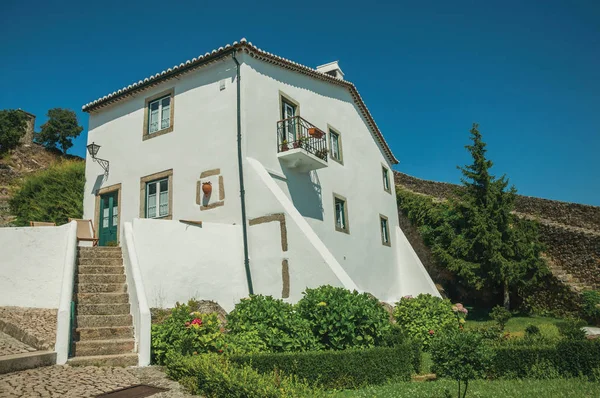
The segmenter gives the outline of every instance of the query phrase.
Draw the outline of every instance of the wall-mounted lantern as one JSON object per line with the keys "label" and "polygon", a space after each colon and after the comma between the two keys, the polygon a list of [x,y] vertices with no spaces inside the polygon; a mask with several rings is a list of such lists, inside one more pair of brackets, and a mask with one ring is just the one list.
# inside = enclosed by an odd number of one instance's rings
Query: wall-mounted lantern
{"label": "wall-mounted lantern", "polygon": [[96,157],[97,154],[100,148],[100,145],[98,145],[93,142],[93,143],[88,145],[87,148],[90,155],[93,161],[98,162],[100,166],[104,169],[105,173],[105,175],[108,175],[109,169],[109,161],[102,159]]}

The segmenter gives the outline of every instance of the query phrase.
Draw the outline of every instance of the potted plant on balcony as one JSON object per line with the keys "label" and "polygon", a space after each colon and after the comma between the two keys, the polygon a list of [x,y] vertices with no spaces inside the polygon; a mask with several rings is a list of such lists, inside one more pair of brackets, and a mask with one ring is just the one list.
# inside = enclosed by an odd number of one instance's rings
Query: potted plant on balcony
{"label": "potted plant on balcony", "polygon": [[326,160],[327,158],[327,149],[320,149],[315,152],[315,156],[321,159]]}
{"label": "potted plant on balcony", "polygon": [[323,137],[323,132],[317,128],[316,127],[312,127],[308,129],[308,134],[312,137],[319,139]]}
{"label": "potted plant on balcony", "polygon": [[288,141],[287,140],[283,140],[281,145],[280,148],[280,152],[283,152],[288,150],[289,149],[288,145]]}

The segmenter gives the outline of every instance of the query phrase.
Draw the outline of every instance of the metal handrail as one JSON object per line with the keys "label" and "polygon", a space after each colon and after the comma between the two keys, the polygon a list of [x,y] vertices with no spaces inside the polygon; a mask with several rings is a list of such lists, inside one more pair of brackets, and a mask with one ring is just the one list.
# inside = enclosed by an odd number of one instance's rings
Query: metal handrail
{"label": "metal handrail", "polygon": [[[291,149],[295,149],[300,148],[327,162],[327,145],[325,132],[315,126],[311,123],[299,116],[284,119],[277,122],[277,149],[278,153],[287,151]],[[292,140],[289,139],[292,134]]]}

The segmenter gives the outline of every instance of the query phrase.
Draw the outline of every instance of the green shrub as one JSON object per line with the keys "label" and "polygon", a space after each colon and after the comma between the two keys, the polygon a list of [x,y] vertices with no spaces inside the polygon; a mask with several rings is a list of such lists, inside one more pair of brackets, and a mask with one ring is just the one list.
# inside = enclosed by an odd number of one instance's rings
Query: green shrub
{"label": "green shrub", "polygon": [[301,379],[308,380],[329,389],[333,388],[337,389],[356,388],[367,385],[380,384],[392,380],[410,380],[411,373],[421,368],[421,354],[417,344],[402,344],[394,348],[378,347],[363,349],[336,351],[332,350],[313,352],[289,353],[265,353],[261,354],[231,357],[231,361],[243,365],[250,365],[262,374],[277,370],[285,374],[294,375]]}
{"label": "green shrub", "polygon": [[431,343],[430,351],[433,363],[432,371],[439,376],[448,377],[458,382],[458,398],[461,398],[461,385],[464,386],[462,397],[466,396],[469,381],[483,377],[490,364],[492,352],[483,342],[482,336],[475,332],[456,330],[452,330],[441,335]]}
{"label": "green shrub", "polygon": [[224,352],[228,355],[239,355],[259,353],[268,351],[268,348],[266,344],[262,339],[257,330],[250,330],[245,332],[235,333],[227,333],[224,337]]}
{"label": "green shrub", "polygon": [[224,347],[224,339],[221,327],[216,314],[202,314],[198,312],[191,312],[193,301],[191,301],[187,304],[181,304],[177,303],[175,308],[173,308],[170,315],[161,323],[152,325],[151,334],[152,362],[159,364],[164,364],[166,358],[167,352],[171,351],[185,355],[190,355],[195,353],[218,352],[222,352]]}
{"label": "green shrub", "polygon": [[343,350],[348,348],[371,347],[382,344],[390,329],[389,315],[379,303],[377,299],[365,293],[361,294],[356,291],[352,292],[343,288],[326,285],[313,289],[306,289],[304,296],[296,305],[299,315],[310,322],[313,334],[318,338],[323,347],[327,349]]}
{"label": "green shrub", "polygon": [[495,306],[490,312],[490,318],[496,322],[499,327],[500,327],[503,331],[506,325],[506,324],[510,319],[513,315],[508,310],[501,306]]}
{"label": "green shrub", "polygon": [[584,315],[588,320],[594,324],[600,324],[600,291],[586,291],[582,293],[582,300],[583,302],[582,311]]}
{"label": "green shrub", "polygon": [[556,325],[549,323],[545,323],[538,325],[541,336],[543,340],[551,344],[553,343],[557,343],[561,338],[558,327]]}
{"label": "green shrub", "polygon": [[54,222],[58,225],[67,223],[69,218],[81,218],[83,214],[83,199],[85,180],[85,163],[80,161],[63,161],[46,169],[25,177],[20,186],[9,202],[12,214],[16,216],[15,224],[21,226],[29,225],[30,221]]}
{"label": "green shrub", "polygon": [[527,378],[548,380],[552,379],[556,379],[561,377],[560,373],[556,367],[551,361],[547,360],[543,360],[533,364],[529,369],[526,374]]}
{"label": "green shrub", "polygon": [[[489,373],[491,377],[514,378],[540,377],[545,378],[553,378],[556,370],[561,377],[593,376],[595,368],[600,367],[600,341],[588,340],[571,341],[565,340],[555,345],[521,344],[509,344],[493,347],[494,353],[492,365]],[[546,376],[542,377],[542,369],[546,369]],[[530,370],[535,366],[535,371]]]}
{"label": "green shrub", "polygon": [[587,324],[584,320],[570,318],[557,323],[556,325],[558,329],[561,336],[568,340],[582,340],[586,338],[586,332],[581,328]]}
{"label": "green shrub", "polygon": [[192,393],[204,396],[208,398],[261,398],[308,397],[316,396],[321,391],[292,376],[283,375],[273,371],[260,374],[250,366],[246,365],[239,366],[229,361],[226,357],[213,354],[206,354],[190,356],[184,356],[170,354],[168,359],[166,372],[169,377],[178,381]]}
{"label": "green shrub", "polygon": [[394,312],[394,316],[398,324],[406,335],[420,342],[424,348],[428,347],[433,336],[438,333],[457,327],[457,321],[450,301],[446,299],[442,299],[428,294],[421,294],[415,298],[408,296],[402,298],[396,305]]}
{"label": "green shrub", "polygon": [[487,325],[471,329],[473,331],[479,334],[484,340],[491,341],[499,341],[503,339],[503,332],[499,325]]}
{"label": "green shrub", "polygon": [[303,351],[319,349],[319,344],[312,332],[308,321],[300,317],[292,305],[281,300],[277,300],[270,296],[256,295],[251,295],[249,299],[242,299],[227,317],[227,326],[232,334],[244,333],[252,330],[256,331],[269,350],[274,352]]}

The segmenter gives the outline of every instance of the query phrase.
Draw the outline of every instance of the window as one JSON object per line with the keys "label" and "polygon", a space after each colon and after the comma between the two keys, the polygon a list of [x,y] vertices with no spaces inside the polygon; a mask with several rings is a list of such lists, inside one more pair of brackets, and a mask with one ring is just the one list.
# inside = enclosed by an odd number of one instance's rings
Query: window
{"label": "window", "polygon": [[173,131],[174,121],[174,89],[171,89],[145,99],[145,104],[143,134],[143,140],[145,140],[166,134]]}
{"label": "window", "polygon": [[172,181],[172,169],[140,178],[140,218],[152,218],[171,219],[172,215],[173,188]]}
{"label": "window", "polygon": [[170,127],[171,101],[171,96],[169,95],[162,98],[156,100],[149,103],[148,119],[148,133],[152,134],[164,129],[168,129]]}
{"label": "window", "polygon": [[384,166],[382,166],[382,170],[383,186],[385,191],[389,193],[391,193],[389,178],[389,170]]}
{"label": "window", "polygon": [[343,159],[342,156],[341,139],[341,136],[339,132],[333,130],[333,129],[329,128],[330,148],[331,158],[342,164]]}
{"label": "window", "polygon": [[335,230],[342,232],[349,233],[348,211],[346,199],[338,195],[334,195],[334,210]]}
{"label": "window", "polygon": [[391,246],[390,239],[388,220],[388,218],[382,215],[380,215],[380,225],[382,244],[386,246]]}
{"label": "window", "polygon": [[156,218],[168,216],[169,204],[169,195],[168,179],[166,178],[162,180],[150,182],[146,184],[146,218]]}

